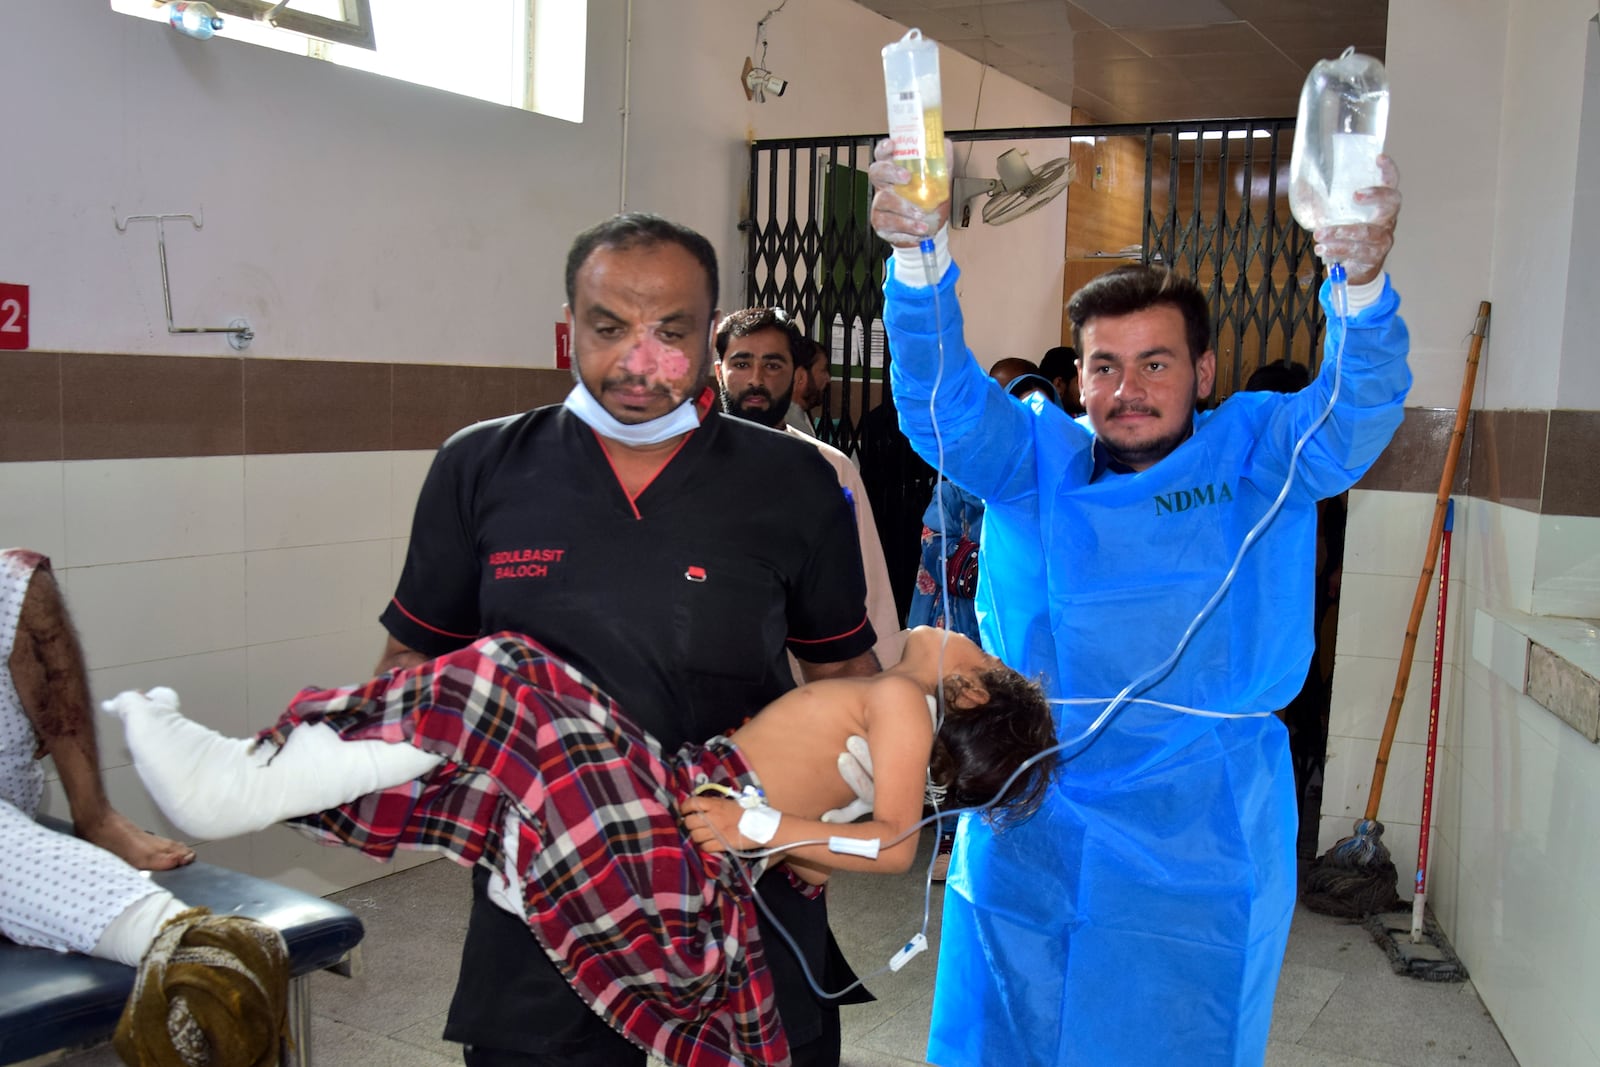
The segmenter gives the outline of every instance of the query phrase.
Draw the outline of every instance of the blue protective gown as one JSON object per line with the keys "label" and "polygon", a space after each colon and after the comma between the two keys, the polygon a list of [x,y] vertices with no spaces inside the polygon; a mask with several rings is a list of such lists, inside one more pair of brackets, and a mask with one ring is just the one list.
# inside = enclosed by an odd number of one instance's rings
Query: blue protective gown
{"label": "blue protective gown", "polygon": [[[1216,719],[1179,713],[1149,701],[1226,713],[1269,712],[1288,704],[1303,683],[1311,653],[1316,499],[1342,492],[1368,470],[1398,427],[1409,382],[1407,332],[1388,284],[1380,299],[1349,322],[1338,404],[1302,452],[1285,506],[1247,553],[1230,590],[1172,670],[1118,710],[1101,731],[1072,749],[1041,812],[1020,826],[996,832],[982,820],[963,816],[947,886],[928,1059],[943,1066],[1261,1064],[1296,892],[1296,806],[1285,730],[1275,717]],[[903,429],[924,459],[935,455],[932,417],[942,433],[946,475],[986,501],[978,602],[983,644],[1058,697],[1058,733],[1075,738],[1127,684],[1169,656],[1198,610],[1220,585],[1242,541],[1282,488],[1294,442],[1326,407],[1342,325],[1330,311],[1323,373],[1300,394],[1242,393],[1196,418],[1194,435],[1142,473],[1094,475],[1093,432],[1055,407],[1012,400],[980,370],[964,343],[952,266],[935,292],[895,282],[892,269],[885,286],[892,383]],[[946,364],[930,415],[941,337]]]}

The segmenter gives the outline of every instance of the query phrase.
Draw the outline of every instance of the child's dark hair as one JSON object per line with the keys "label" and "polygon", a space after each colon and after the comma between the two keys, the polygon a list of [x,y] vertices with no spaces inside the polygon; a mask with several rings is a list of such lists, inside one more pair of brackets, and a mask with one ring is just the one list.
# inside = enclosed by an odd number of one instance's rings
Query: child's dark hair
{"label": "child's dark hair", "polygon": [[988,702],[972,708],[956,708],[956,699],[969,683],[958,677],[946,678],[946,714],[934,743],[930,766],[932,781],[948,790],[941,807],[949,809],[982,807],[996,800],[986,815],[996,825],[1021,822],[1041,805],[1058,759],[1054,753],[1039,759],[1023,771],[996,802],[997,794],[1020,765],[1058,743],[1053,720],[1041,687],[1010,668],[1003,667],[978,672],[976,680],[989,694]]}

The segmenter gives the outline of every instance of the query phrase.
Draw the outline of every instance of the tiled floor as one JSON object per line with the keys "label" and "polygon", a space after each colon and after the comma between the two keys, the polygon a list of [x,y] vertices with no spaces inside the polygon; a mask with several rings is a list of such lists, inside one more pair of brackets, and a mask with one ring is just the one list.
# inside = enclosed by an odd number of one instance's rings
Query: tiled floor
{"label": "tiled floor", "polygon": [[[1431,1065],[1511,1067],[1518,1065],[1469,983],[1435,984],[1393,974],[1383,952],[1360,927],[1301,910],[1297,913],[1278,995],[1267,1061],[1268,1067],[1427,1067]],[[324,973],[314,977],[314,1052],[318,1067],[442,1067],[460,1063],[459,1047],[439,1039],[455,976],[469,893],[468,872],[443,860],[379,879],[337,895],[365,921],[364,974],[352,980]],[[878,1002],[844,1010],[845,1064],[849,1067],[898,1067],[922,1063],[937,946],[896,974],[870,980]],[[833,925],[850,958],[863,973],[878,968],[919,927],[924,885],[920,872],[894,878],[841,874],[830,891]],[[118,1060],[102,1047],[58,1061],[76,1067],[113,1067]],[[930,934],[935,942],[941,893],[935,886]]]}

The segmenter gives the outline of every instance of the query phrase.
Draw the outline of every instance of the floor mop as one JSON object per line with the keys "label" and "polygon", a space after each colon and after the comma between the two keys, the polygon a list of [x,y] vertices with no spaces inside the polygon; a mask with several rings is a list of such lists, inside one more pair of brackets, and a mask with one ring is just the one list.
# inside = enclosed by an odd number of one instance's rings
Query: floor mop
{"label": "floor mop", "polygon": [[1300,899],[1311,911],[1357,919],[1399,908],[1398,873],[1382,840],[1383,826],[1377,817],[1389,756],[1408,680],[1417,636],[1444,530],[1444,524],[1471,405],[1477,367],[1490,316],[1490,302],[1482,301],[1474,327],[1453,431],[1449,442],[1428,543],[1402,647],[1394,691],[1379,746],[1364,817],[1356,822],[1351,836],[1340,840],[1308,867]]}
{"label": "floor mop", "polygon": [[1408,921],[1406,912],[1388,912],[1372,915],[1364,924],[1376,942],[1385,950],[1395,973],[1430,981],[1461,981],[1467,977],[1466,970],[1426,907],[1426,882],[1443,665],[1453,513],[1453,499],[1447,506],[1440,551],[1439,586],[1430,709],[1414,894]]}

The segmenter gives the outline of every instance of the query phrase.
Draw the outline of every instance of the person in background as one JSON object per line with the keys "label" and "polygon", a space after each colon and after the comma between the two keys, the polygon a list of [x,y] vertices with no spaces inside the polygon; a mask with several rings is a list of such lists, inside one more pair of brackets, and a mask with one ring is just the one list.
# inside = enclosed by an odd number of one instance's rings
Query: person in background
{"label": "person in background", "polygon": [[1013,381],[1024,376],[1039,377],[1040,367],[1032,361],[1018,357],[1007,357],[996,361],[990,367],[989,376],[1008,392]]}
{"label": "person in background", "polygon": [[[862,563],[866,577],[868,616],[878,637],[873,650],[881,665],[898,662],[902,634],[888,571],[870,501],[857,468],[843,452],[786,423],[786,414],[795,410],[794,396],[798,394],[802,375],[795,360],[796,355],[816,348],[782,309],[754,307],[730,313],[722,318],[716,333],[716,371],[724,412],[772,429],[780,429],[814,446],[833,470],[844,496],[853,510]],[[792,661],[798,683],[802,681],[797,662]]]}
{"label": "person in background", "polygon": [[811,436],[816,436],[816,421],[827,416],[828,391],[832,380],[828,353],[824,346],[815,340],[803,337],[795,349],[795,381],[793,395],[785,418],[787,425]]}
{"label": "person in background", "polygon": [[1077,350],[1069,346],[1057,346],[1048,350],[1040,360],[1039,372],[1053,383],[1062,408],[1072,417],[1080,417],[1085,413],[1081,398]]}

